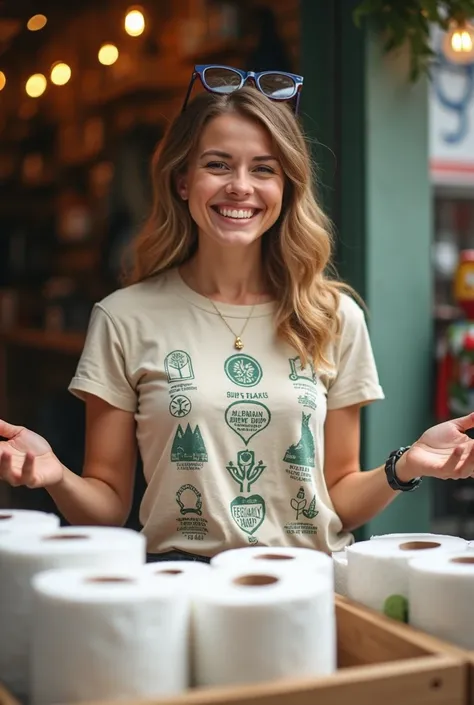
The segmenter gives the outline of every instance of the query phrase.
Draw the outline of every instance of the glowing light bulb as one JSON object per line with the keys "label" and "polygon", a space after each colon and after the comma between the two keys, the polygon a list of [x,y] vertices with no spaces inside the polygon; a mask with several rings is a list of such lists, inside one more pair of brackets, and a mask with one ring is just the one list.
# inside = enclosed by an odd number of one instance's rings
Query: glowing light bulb
{"label": "glowing light bulb", "polygon": [[50,76],[52,82],[56,85],[61,86],[66,84],[70,80],[71,76],[71,68],[66,63],[62,62],[56,62],[52,67]]}
{"label": "glowing light bulb", "polygon": [[34,74],[27,80],[25,88],[27,95],[31,97],[36,98],[42,95],[45,91],[47,86],[47,82],[46,77],[42,74]]}
{"label": "glowing light bulb", "polygon": [[116,46],[112,44],[103,44],[100,49],[98,55],[99,62],[103,64],[108,66],[113,64],[118,60],[119,52]]}
{"label": "glowing light bulb", "polygon": [[443,51],[446,57],[452,62],[458,64],[469,64],[474,63],[474,27],[468,24],[454,24],[451,28],[445,35],[443,45]]}
{"label": "glowing light bulb", "polygon": [[45,15],[41,14],[38,14],[33,16],[28,20],[27,25],[27,29],[31,31],[37,31],[42,29],[47,23],[47,19]]}
{"label": "glowing light bulb", "polygon": [[0,92],[5,87],[6,83],[6,78],[5,74],[1,71],[0,72]]}
{"label": "glowing light bulb", "polygon": [[134,8],[130,8],[127,12],[124,23],[125,30],[130,36],[135,37],[140,36],[144,32],[145,26],[145,19],[141,8],[136,7]]}

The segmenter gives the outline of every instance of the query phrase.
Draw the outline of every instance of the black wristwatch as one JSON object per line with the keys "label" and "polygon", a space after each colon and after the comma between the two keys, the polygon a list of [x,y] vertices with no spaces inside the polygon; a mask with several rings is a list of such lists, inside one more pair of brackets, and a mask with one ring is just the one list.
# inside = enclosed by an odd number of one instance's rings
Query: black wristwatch
{"label": "black wristwatch", "polygon": [[393,451],[390,454],[385,464],[385,471],[388,483],[393,490],[398,491],[412,491],[418,488],[422,481],[421,477],[414,478],[408,482],[403,482],[399,480],[396,474],[396,464],[403,454],[409,450],[410,446],[402,447],[397,450]]}

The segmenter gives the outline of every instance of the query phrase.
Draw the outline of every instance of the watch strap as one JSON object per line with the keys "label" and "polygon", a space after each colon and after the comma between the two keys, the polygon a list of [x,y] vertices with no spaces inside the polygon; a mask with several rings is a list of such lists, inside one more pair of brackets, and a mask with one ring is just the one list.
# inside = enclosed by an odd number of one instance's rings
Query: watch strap
{"label": "watch strap", "polygon": [[422,479],[421,477],[415,478],[406,483],[399,480],[396,474],[396,465],[398,461],[403,455],[406,452],[410,449],[410,446],[405,446],[391,452],[385,464],[385,473],[389,485],[393,490],[406,492],[415,490],[420,486]]}

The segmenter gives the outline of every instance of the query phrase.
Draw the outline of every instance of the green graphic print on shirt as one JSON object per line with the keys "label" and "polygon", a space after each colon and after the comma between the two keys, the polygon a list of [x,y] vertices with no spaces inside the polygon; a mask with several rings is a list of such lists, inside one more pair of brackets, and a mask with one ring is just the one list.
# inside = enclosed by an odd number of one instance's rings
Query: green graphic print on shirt
{"label": "green graphic print on shirt", "polygon": [[171,462],[184,463],[203,463],[208,461],[208,455],[198,424],[193,430],[188,422],[184,432],[181,424],[177,427],[171,450]]}
{"label": "green graphic print on shirt", "polygon": [[251,487],[258,479],[264,471],[266,467],[261,460],[255,463],[255,454],[253,451],[246,450],[237,452],[237,465],[230,461],[226,468],[230,475],[239,485],[240,492],[250,492]]}
{"label": "green graphic print on shirt", "polygon": [[248,400],[249,401],[238,401],[234,402],[226,409],[225,416],[225,420],[228,425],[247,446],[251,439],[266,428],[269,424],[271,420],[271,414],[268,408],[260,402]]}
{"label": "green graphic print on shirt", "polygon": [[176,494],[176,501],[179,507],[180,515],[177,519],[177,531],[185,538],[189,541],[202,541],[208,533],[207,520],[202,515],[202,507],[203,505],[202,496],[198,489],[193,485],[188,483],[180,487]]}
{"label": "green graphic print on shirt", "polygon": [[[248,497],[237,496],[230,504],[232,517],[238,526],[251,537],[261,525],[265,518],[266,508],[264,499],[259,494],[255,494]],[[252,542],[257,542],[255,538]]]}
{"label": "green graphic print on shirt", "polygon": [[298,465],[315,468],[315,450],[314,439],[309,424],[311,414],[305,414],[303,411],[302,416],[301,433],[299,441],[289,447],[283,459],[284,461],[294,465]]}
{"label": "green graphic print on shirt", "polygon": [[263,374],[261,366],[255,359],[248,355],[242,354],[237,354],[230,357],[225,361],[224,368],[226,374],[230,381],[239,386],[246,387],[251,387],[256,385],[261,381]]}

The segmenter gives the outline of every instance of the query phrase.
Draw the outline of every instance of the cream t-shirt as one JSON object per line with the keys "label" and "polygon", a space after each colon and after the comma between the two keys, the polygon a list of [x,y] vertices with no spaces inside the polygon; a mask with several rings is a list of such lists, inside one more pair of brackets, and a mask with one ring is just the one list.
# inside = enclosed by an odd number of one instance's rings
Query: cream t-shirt
{"label": "cream t-shirt", "polygon": [[[296,351],[276,338],[273,322],[274,303],[257,305],[242,337],[245,346],[240,352],[234,348],[234,337],[207,298],[188,288],[176,269],[113,293],[94,306],[83,352],[69,390],[82,399],[85,391],[135,415],[138,441],[147,485],[139,513],[150,552],[159,553],[177,549],[210,557],[223,550],[250,545],[311,547],[328,552],[341,550],[354,540],[351,534],[344,532],[330,500],[324,477],[324,426],[327,410],[383,398],[363,312],[351,298],[343,294],[340,306],[342,333],[331,354],[335,362],[335,372],[329,376],[309,365],[303,369]],[[252,307],[216,304],[238,336]]]}

